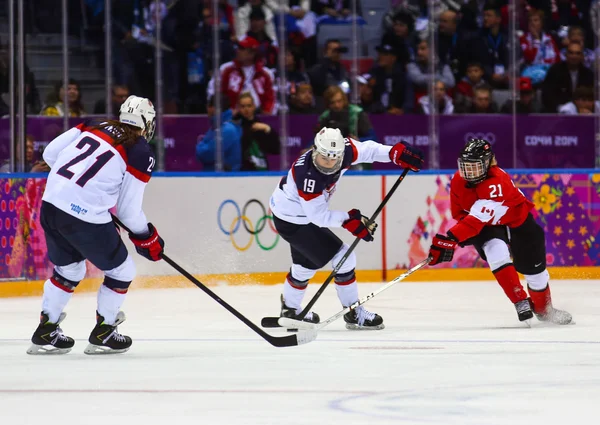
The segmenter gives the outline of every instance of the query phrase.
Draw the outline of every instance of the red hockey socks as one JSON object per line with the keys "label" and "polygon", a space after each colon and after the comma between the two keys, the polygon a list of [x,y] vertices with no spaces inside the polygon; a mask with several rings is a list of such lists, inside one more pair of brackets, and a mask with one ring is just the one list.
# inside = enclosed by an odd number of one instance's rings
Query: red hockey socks
{"label": "red hockey socks", "polygon": [[541,315],[546,315],[548,308],[552,306],[551,299],[551,295],[549,286],[548,284],[544,290],[538,291],[528,287],[528,289],[533,307],[534,313]]}
{"label": "red hockey socks", "polygon": [[527,298],[527,294],[523,288],[516,270],[511,262],[493,271],[493,273],[497,281],[504,291],[510,301],[514,304]]}

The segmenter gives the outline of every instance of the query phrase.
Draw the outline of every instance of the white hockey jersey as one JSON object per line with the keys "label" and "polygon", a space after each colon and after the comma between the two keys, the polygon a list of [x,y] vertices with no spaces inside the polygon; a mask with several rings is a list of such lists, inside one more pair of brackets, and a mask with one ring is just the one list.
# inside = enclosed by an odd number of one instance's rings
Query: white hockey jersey
{"label": "white hockey jersey", "polygon": [[391,147],[372,141],[361,142],[347,138],[342,167],[339,172],[329,175],[325,175],[317,170],[311,158],[312,150],[307,151],[297,159],[286,176],[282,178],[270,199],[270,207],[273,214],[282,220],[296,224],[305,224],[312,223],[321,227],[341,227],[343,222],[349,218],[347,211],[329,211],[329,201],[335,190],[340,177],[355,163],[390,162],[389,154]]}
{"label": "white hockey jersey", "polygon": [[142,208],[144,189],[151,176],[155,161],[153,154],[146,140],[141,136],[135,144],[129,147],[121,145],[114,146],[113,135],[107,130],[92,129],[94,122],[78,125],[54,139],[43,152],[43,159],[51,167],[42,201],[50,203],[61,210],[85,222],[101,224],[113,221],[108,210],[116,206],[116,215],[134,234],[143,234],[148,231],[147,220]]}

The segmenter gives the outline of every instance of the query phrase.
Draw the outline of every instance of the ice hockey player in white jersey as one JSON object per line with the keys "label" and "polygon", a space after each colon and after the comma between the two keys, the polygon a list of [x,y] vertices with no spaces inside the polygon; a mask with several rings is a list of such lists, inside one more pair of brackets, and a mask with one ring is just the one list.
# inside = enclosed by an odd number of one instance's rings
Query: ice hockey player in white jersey
{"label": "ice hockey player in white jersey", "polygon": [[[343,137],[339,129],[323,128],[315,137],[313,148],[299,157],[274,191],[270,201],[274,224],[280,236],[290,244],[293,263],[285,281],[281,301],[281,316],[295,319],[301,311],[301,305],[308,282],[317,271],[329,263],[334,268],[350,247],[328,228],[342,227],[366,241],[372,241],[377,224],[367,225],[368,219],[357,209],[352,209],[348,212],[329,210],[329,202],[342,175],[355,163],[393,162],[400,167],[419,172],[423,163],[423,154],[421,150],[401,142],[393,146],[387,146],[371,141],[361,142]],[[339,300],[345,308],[358,301],[358,288],[355,277],[356,255],[352,252],[335,276],[335,284]],[[384,329],[382,317],[365,309],[361,306],[345,315],[344,319],[348,329]],[[319,323],[319,317],[315,312],[310,312],[302,319],[314,323]]]}
{"label": "ice hockey player in white jersey", "polygon": [[135,267],[108,211],[116,205],[116,216],[132,231],[129,235],[138,253],[153,261],[161,260],[164,243],[152,224],[148,222],[142,208],[144,189],[151,177],[155,160],[147,141],[152,138],[155,128],[155,111],[151,102],[145,98],[130,96],[120,108],[119,121],[91,121],[78,125],[54,139],[44,151],[43,158],[51,168],[42,202],[40,220],[45,233],[49,259],[55,265],[53,275],[45,282],[40,322],[31,339],[33,345],[28,349],[27,354],[67,354],[74,345],[74,340],[64,334],[59,326],[67,314],[63,312],[75,289],[86,273],[86,259],[104,272],[104,280],[98,291],[96,325],[91,332],[85,354],[119,353],[127,351],[132,343],[131,338],[117,332],[117,326],[126,319],[120,308],[135,274]]}

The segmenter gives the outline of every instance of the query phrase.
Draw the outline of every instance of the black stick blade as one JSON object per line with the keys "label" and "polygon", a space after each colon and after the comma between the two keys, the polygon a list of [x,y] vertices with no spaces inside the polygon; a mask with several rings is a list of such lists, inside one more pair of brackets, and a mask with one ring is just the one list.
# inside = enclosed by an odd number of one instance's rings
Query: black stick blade
{"label": "black stick blade", "polygon": [[261,321],[261,326],[264,328],[277,328],[281,326],[278,323],[278,321],[279,317],[263,317]]}

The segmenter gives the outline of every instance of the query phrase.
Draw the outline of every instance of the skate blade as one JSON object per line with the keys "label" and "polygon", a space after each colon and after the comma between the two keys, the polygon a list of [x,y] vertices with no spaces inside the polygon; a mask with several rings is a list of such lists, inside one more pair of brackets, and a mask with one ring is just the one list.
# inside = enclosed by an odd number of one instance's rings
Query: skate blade
{"label": "skate blade", "polygon": [[373,326],[360,326],[357,324],[346,323],[346,329],[351,330],[369,330],[367,331],[376,330],[381,330],[385,328],[385,325],[382,323],[381,325]]}
{"label": "skate blade", "polygon": [[62,349],[54,347],[50,345],[43,346],[34,344],[32,344],[29,349],[25,352],[30,355],[53,355],[66,354],[70,352],[73,348],[68,348]]}
{"label": "skate blade", "polygon": [[527,328],[531,328],[532,326],[531,322],[532,320],[530,319],[528,319],[522,322],[525,326]]}
{"label": "skate blade", "polygon": [[117,349],[112,349],[108,347],[99,346],[90,344],[84,349],[84,354],[91,355],[104,355],[117,354],[124,353],[128,351],[130,347],[123,349],[115,350]]}

